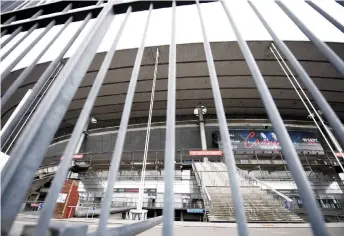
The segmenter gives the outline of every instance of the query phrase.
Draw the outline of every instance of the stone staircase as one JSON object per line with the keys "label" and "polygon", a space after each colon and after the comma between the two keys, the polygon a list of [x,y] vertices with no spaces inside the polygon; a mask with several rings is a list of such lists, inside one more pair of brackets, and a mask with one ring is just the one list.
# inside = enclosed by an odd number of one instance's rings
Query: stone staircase
{"label": "stone staircase", "polygon": [[[244,204],[247,220],[249,222],[304,222],[301,218],[295,214],[291,213],[288,209],[284,208],[279,201],[276,200],[258,187],[241,187],[241,192],[244,200]],[[228,222],[235,222],[235,216],[232,199],[231,192],[229,187],[208,187],[208,192],[212,200],[212,205],[210,210],[208,213],[208,217],[209,221],[214,222],[219,222],[223,221]]]}
{"label": "stone staircase", "polygon": [[[234,222],[235,220],[234,206],[232,201],[232,197],[228,179],[227,169],[224,163],[199,162],[197,163],[193,163],[194,170],[199,179],[198,183],[204,193],[202,195],[205,202],[208,202],[207,212],[209,221],[214,222]],[[262,185],[257,185],[255,180],[251,181],[250,177],[243,177],[240,169],[238,169],[237,177],[240,184],[241,192],[244,200],[244,204],[247,220],[249,222],[276,222],[293,223],[304,222],[298,215],[294,214],[284,206],[284,200],[275,189],[274,195],[269,194],[266,189],[262,189]],[[291,200],[286,198],[288,202]]]}

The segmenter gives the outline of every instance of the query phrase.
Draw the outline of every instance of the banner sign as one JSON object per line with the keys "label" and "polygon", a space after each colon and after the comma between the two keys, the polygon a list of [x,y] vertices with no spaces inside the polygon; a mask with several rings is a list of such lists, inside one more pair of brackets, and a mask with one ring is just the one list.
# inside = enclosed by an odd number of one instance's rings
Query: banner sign
{"label": "banner sign", "polygon": [[204,211],[204,209],[200,209],[194,208],[196,209],[187,209],[187,213],[203,213]]}
{"label": "banner sign", "polygon": [[189,155],[192,156],[222,156],[222,151],[220,150],[206,151],[207,150],[203,151],[189,151]]}
{"label": "banner sign", "polygon": [[[74,154],[72,157],[72,159],[82,159],[83,158],[83,154]],[[63,159],[63,155],[60,159],[62,160]]]}
{"label": "banner sign", "polygon": [[[274,151],[281,150],[280,144],[274,131],[258,130],[229,130],[233,150],[248,150],[256,151],[254,150],[265,151]],[[310,132],[296,131],[288,131],[289,135],[293,143],[296,150],[299,151],[305,150],[322,152],[323,149],[315,133]],[[213,141],[217,142],[219,149],[222,149],[222,142],[219,131],[213,135]]]}
{"label": "banner sign", "polygon": [[337,158],[338,157],[340,157],[344,156],[344,153],[336,153]]}
{"label": "banner sign", "polygon": [[[114,192],[121,193],[137,193],[139,192],[139,188],[116,188],[115,187]],[[148,193],[148,194],[152,193],[156,193],[158,191],[155,189],[146,188],[145,190],[144,188],[144,193]]]}

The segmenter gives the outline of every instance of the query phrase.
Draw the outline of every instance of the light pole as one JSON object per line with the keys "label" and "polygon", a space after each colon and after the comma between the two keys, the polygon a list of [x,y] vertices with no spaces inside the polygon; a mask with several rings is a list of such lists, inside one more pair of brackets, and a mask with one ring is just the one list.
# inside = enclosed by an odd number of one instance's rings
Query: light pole
{"label": "light pole", "polygon": [[150,105],[148,118],[147,127],[145,145],[143,160],[141,175],[140,187],[139,188],[137,205],[136,209],[132,209],[129,214],[130,219],[134,219],[145,220],[147,219],[147,212],[149,212],[145,209],[142,209],[143,205],[144,190],[145,182],[146,165],[147,161],[149,146],[150,134],[152,115],[153,108],[154,104],[155,86],[156,86],[157,74],[159,59],[159,51],[158,49],[156,50],[155,67],[153,77]]}
{"label": "light pole", "polygon": [[83,132],[81,136],[80,137],[79,142],[75,151],[75,154],[79,153],[81,147],[86,135],[87,135],[87,130],[90,123],[95,124],[97,123],[97,119],[93,117],[90,117],[89,120],[88,124],[87,122],[86,124]]}
{"label": "light pole", "polygon": [[[77,154],[79,153],[84,140],[87,135],[87,133],[88,127],[90,123],[95,124],[97,123],[97,119],[93,117],[90,117],[89,120],[89,122],[87,122],[84,128],[84,130],[80,137],[79,141],[74,153]],[[72,174],[72,173],[70,170],[68,174],[69,178],[71,178]],[[72,159],[71,166],[74,166],[75,165],[75,161],[73,160]]]}
{"label": "light pole", "polygon": [[[199,119],[200,134],[202,150],[204,151],[207,150],[207,146],[205,133],[204,118],[205,113],[206,115],[207,109],[205,106],[199,106],[194,109],[194,115],[198,117]],[[207,157],[204,157],[204,160],[205,162],[208,161]]]}

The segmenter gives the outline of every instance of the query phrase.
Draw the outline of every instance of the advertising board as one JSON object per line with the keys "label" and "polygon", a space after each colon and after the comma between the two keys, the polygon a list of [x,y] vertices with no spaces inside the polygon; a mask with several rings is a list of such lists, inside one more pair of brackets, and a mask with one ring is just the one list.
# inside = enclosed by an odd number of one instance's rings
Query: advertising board
{"label": "advertising board", "polygon": [[[276,134],[274,131],[260,130],[229,130],[233,150],[258,151],[277,151],[281,150],[281,146]],[[315,133],[311,132],[299,131],[288,131],[289,135],[297,151],[314,151],[323,152],[323,149]],[[222,149],[222,142],[221,137],[218,131],[213,134],[213,141],[217,144],[219,149]]]}

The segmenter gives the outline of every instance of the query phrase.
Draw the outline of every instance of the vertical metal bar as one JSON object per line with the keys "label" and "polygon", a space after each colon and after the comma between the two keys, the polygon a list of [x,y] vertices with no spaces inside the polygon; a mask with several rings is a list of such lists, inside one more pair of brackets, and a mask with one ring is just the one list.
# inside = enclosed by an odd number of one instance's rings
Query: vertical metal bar
{"label": "vertical metal bar", "polygon": [[[32,27],[37,26],[31,31],[32,28],[30,28],[26,35],[25,35],[14,45],[6,52],[2,55],[1,54],[0,60],[2,60],[6,57],[7,57],[8,54],[13,50],[34,30],[38,27],[38,24],[36,24]],[[31,18],[32,19],[34,19],[41,15],[42,15],[43,11],[44,10],[40,10],[36,12]],[[66,8],[70,7],[71,9],[72,4],[69,4]],[[65,9],[61,12],[66,12],[66,9]],[[21,29],[22,27],[23,26],[18,27]],[[2,45],[3,48],[6,45]]]}
{"label": "vertical metal bar", "polygon": [[275,1],[275,2],[289,17],[298,27],[313,43],[324,56],[328,58],[328,59],[333,65],[337,70],[339,72],[344,76],[344,63],[341,59],[326,43],[322,41],[304,24],[282,1]]}
{"label": "vertical metal bar", "polygon": [[38,11],[30,18],[33,19],[34,19],[42,15],[43,14],[43,10],[42,9]]}
{"label": "vertical metal bar", "polygon": [[19,27],[5,40],[1,43],[1,46],[2,48],[6,46],[8,43],[9,42],[16,36],[21,32],[22,28],[22,26]]}
{"label": "vertical metal bar", "polygon": [[[22,201],[24,200],[31,181],[43,158],[44,154],[58,127],[61,122],[70,102],[74,95],[87,69],[91,63],[98,47],[113,19],[112,8],[112,4],[108,3],[103,9],[98,17],[94,27],[90,32],[89,36],[85,39],[77,52],[68,62],[57,78],[52,88],[48,92],[43,101],[26,127],[13,148],[11,154],[14,158],[10,158],[4,169],[1,173],[2,183],[1,196],[2,230],[5,234],[9,232]],[[20,175],[15,173],[21,173]]]}
{"label": "vertical metal bar", "polygon": [[30,5],[31,0],[29,0],[25,2],[26,3],[22,5],[20,9],[25,9],[28,5],[29,3]]}
{"label": "vertical metal bar", "polygon": [[10,11],[15,11],[16,8],[20,5],[21,5],[22,1],[16,1],[16,3],[17,4],[13,5],[13,9]]}
{"label": "vertical metal bar", "polygon": [[[40,102],[44,97],[46,93],[49,89],[52,84],[56,78],[58,74],[57,72],[57,74],[52,80],[48,83],[47,87],[44,88],[44,92],[43,90],[41,96],[37,99],[36,104],[32,104],[34,105],[29,113],[23,117],[21,117],[25,119],[21,126],[15,135],[11,140],[11,142],[7,147],[7,148],[4,152],[6,155],[11,148],[13,144],[16,140],[19,134],[20,136],[21,131],[25,126],[25,125],[29,120],[31,116]],[[59,70],[60,70],[64,67],[60,67]],[[6,144],[5,142],[4,146]],[[19,123],[18,125],[20,125]]]}
{"label": "vertical metal bar", "polygon": [[344,25],[342,24],[329,14],[320,7],[315,3],[312,1],[306,0],[308,1],[304,1],[308,4],[319,13],[330,22],[334,25],[341,31],[344,33]]}
{"label": "vertical metal bar", "polygon": [[290,170],[299,190],[299,192],[304,202],[313,231],[314,235],[328,235],[322,214],[316,203],[310,184],[308,181],[298,156],[280,115],[262,75],[246,42],[243,38],[239,30],[224,1],[221,1],[227,16],[231,24],[238,41],[239,46],[243,54],[256,85],[259,92],[268,115],[273,125],[273,127],[281,144],[283,154],[286,156]]}
{"label": "vertical metal bar", "polygon": [[165,155],[164,153],[164,167],[165,175],[164,188],[163,229],[163,236],[173,236],[174,208],[174,182],[175,168],[174,164],[175,158],[175,135],[176,93],[176,2],[177,1],[173,0],[172,5],[172,11],[171,40],[169,52],[168,91],[167,97],[166,126]]}
{"label": "vertical metal bar", "polygon": [[[29,89],[26,93],[22,99],[16,107],[14,111],[6,122],[6,124],[5,124],[0,128],[2,128],[0,132],[0,137],[4,131],[8,128],[11,122],[13,122],[14,117],[15,117],[22,106],[28,98],[32,91],[32,89]],[[1,140],[2,142],[3,145],[3,140]]]}
{"label": "vertical metal bar", "polygon": [[300,78],[310,94],[324,114],[327,120],[333,128],[337,138],[344,147],[344,127],[339,119],[320,91],[299,62],[290,50],[282,40],[275,33],[259,11],[258,10],[253,3],[249,1],[249,3],[256,14],[263,24],[273,39],[276,45],[284,57],[286,57],[298,76]]}
{"label": "vertical metal bar", "polygon": [[131,12],[131,7],[129,7],[126,13],[126,16],[109,51],[108,51],[97,76],[93,83],[92,87],[84,106],[79,117],[70,139],[64,152],[62,161],[60,162],[58,171],[56,173],[45,201],[45,206],[41,214],[36,230],[36,235],[44,235],[49,225],[50,218],[52,217],[54,211],[57,198],[60,192],[64,182],[66,176],[68,171],[70,162],[78,144],[80,136],[81,136],[87,123],[95,101],[105,78],[114,55],[119,41],[126,24],[128,18]]}
{"label": "vertical metal bar", "polygon": [[30,1],[30,3],[26,5],[27,9],[29,7],[32,7],[36,5],[38,1]]}
{"label": "vertical metal bar", "polygon": [[[339,161],[331,145],[327,139],[324,133],[321,129],[313,114],[308,106],[304,100],[302,96],[287,72],[284,68],[284,67],[285,66],[289,71],[293,78],[296,83],[301,91],[303,95],[306,99],[308,103],[311,107],[314,113],[319,117],[320,117],[318,113],[311,102],[306,94],[287,65],[277,50],[277,49],[273,43],[272,45],[274,49],[274,51],[270,46],[270,50],[286,76],[293,87],[296,93],[305,107],[314,122],[320,133],[329,147],[332,152],[332,153],[339,163],[339,164],[343,171],[344,173],[344,169],[342,165]],[[285,64],[283,65],[281,64],[280,60]],[[277,57],[276,52],[280,58]]]}
{"label": "vertical metal bar", "polygon": [[[332,141],[336,141],[336,140],[333,136],[333,135],[327,128],[321,117],[313,105],[301,86],[284,60],[273,43],[272,44],[273,48],[271,47],[270,46],[270,50],[273,54],[275,58],[284,72],[289,81],[292,85],[309,114],[316,125],[319,131],[327,144],[332,152],[332,153],[343,171],[344,173],[344,169],[337,156],[328,140],[320,127],[313,114],[306,103],[291,79],[281,63],[278,58],[277,55],[279,56],[280,60],[284,63],[284,65],[292,76],[295,82],[310,106],[320,121],[328,135],[331,139]],[[338,151],[338,146],[340,149],[340,146],[334,143],[336,148],[337,148],[337,151],[341,153],[341,151]],[[342,153],[342,157],[344,158],[344,156]],[[277,54],[276,56],[275,52],[275,50]]]}
{"label": "vertical metal bar", "polygon": [[[108,230],[108,235],[118,235],[122,236],[129,235],[138,235],[151,228],[161,223],[163,219],[166,216],[158,216],[160,217],[155,217],[148,220],[136,222],[136,223],[126,225],[118,227],[115,227]],[[99,236],[96,234],[90,234],[93,236]]]}
{"label": "vertical metal bar", "polygon": [[43,38],[50,29],[54,26],[56,21],[54,20],[52,20],[49,24],[44,30],[44,31],[39,34],[21,53],[16,57],[16,59],[11,62],[6,69],[2,72],[1,77],[1,82],[10,74],[12,70],[17,64],[19,62],[23,59],[24,55],[26,55],[37,43],[39,41]]}
{"label": "vertical metal bar", "polygon": [[8,12],[12,10],[14,5],[16,5],[16,1],[14,1],[12,2],[6,6],[7,7],[3,10],[1,11],[4,12]]}
{"label": "vertical metal bar", "polygon": [[16,16],[12,16],[12,17],[3,23],[2,25],[6,25],[11,23],[12,22],[16,19]]}
{"label": "vertical metal bar", "polygon": [[[1,37],[2,37],[7,34],[8,30],[6,29],[1,32]],[[0,60],[3,60],[1,58],[0,56]]]}
{"label": "vertical metal bar", "polygon": [[53,72],[58,65],[65,54],[72,45],[76,39],[85,27],[91,18],[93,14],[89,13],[84,20],[82,24],[79,28],[74,34],[73,36],[60,52],[58,56],[53,60],[35,84],[30,95],[27,100],[23,105],[18,112],[17,117],[16,115],[6,131],[2,133],[1,138],[1,140],[2,144],[7,141],[11,134],[14,130],[16,125],[29,109],[30,105],[40,92],[43,86],[50,77]]}
{"label": "vertical metal bar", "polygon": [[27,1],[24,1],[13,10],[18,10],[22,8],[23,6],[27,4]]}
{"label": "vertical metal bar", "polygon": [[63,10],[62,12],[67,12],[72,9],[72,4],[68,4]]}
{"label": "vertical metal bar", "polygon": [[228,126],[227,123],[221,94],[216,73],[214,62],[209,41],[208,41],[202,15],[201,9],[199,4],[199,0],[196,1],[198,10],[200,22],[202,30],[204,47],[207,60],[208,67],[214,100],[216,108],[216,111],[220,129],[220,133],[223,140],[223,145],[225,162],[227,167],[231,190],[234,205],[234,209],[236,221],[238,225],[238,234],[242,236],[248,235],[248,229],[246,221],[245,210],[242,196],[240,190],[240,186],[238,185],[236,165],[231,143],[229,136]]}
{"label": "vertical metal bar", "polygon": [[37,29],[38,25],[38,23],[37,23],[31,27],[26,33],[23,37],[22,37],[10,48],[4,53],[0,56],[0,61],[3,61],[17,46],[25,39],[36,29]]}
{"label": "vertical metal bar", "polygon": [[73,17],[70,17],[64,24],[63,26],[45,47],[32,62],[30,66],[26,67],[24,71],[22,72],[18,78],[14,80],[14,81],[1,98],[1,108],[3,109],[4,106],[10,98],[15,92],[18,88],[32,71],[36,66],[37,63],[45,53],[56,40],[66,28],[72,21]]}
{"label": "vertical metal bar", "polygon": [[106,235],[106,227],[109,215],[114,186],[120,162],[124,144],[128,122],[129,122],[130,113],[136,86],[140,68],[141,63],[143,55],[148,28],[152,10],[154,5],[151,2],[149,9],[148,16],[146,22],[142,39],[141,44],[138,50],[133,69],[128,89],[123,112],[122,113],[121,121],[117,136],[116,142],[109,170],[107,189],[103,199],[101,203],[101,209],[97,231],[97,235],[101,236]]}
{"label": "vertical metal bar", "polygon": [[1,1],[1,6],[0,4],[1,8],[2,13],[6,8],[8,6],[12,3],[8,1]]}

